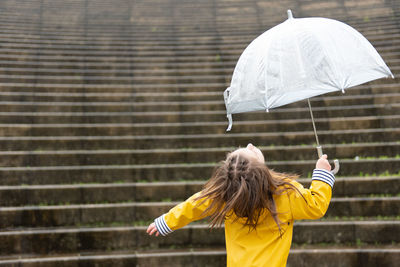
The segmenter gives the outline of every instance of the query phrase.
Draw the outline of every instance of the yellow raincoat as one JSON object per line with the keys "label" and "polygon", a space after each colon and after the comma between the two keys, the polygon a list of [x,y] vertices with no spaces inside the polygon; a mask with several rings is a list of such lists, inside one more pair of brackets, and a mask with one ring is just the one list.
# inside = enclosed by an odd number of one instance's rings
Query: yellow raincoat
{"label": "yellow raincoat", "polygon": [[[265,266],[272,267],[285,266],[291,245],[293,232],[293,224],[294,220],[305,219],[316,219],[322,217],[325,213],[330,203],[334,181],[334,176],[330,172],[316,168],[313,173],[312,183],[309,189],[305,189],[302,185],[295,181],[291,181],[300,191],[302,196],[297,192],[293,190],[289,190],[279,195],[274,195],[274,198],[281,223],[281,237],[278,227],[270,214],[266,212],[260,218],[259,223],[255,230],[249,232],[249,227],[243,227],[244,219],[240,219],[234,222],[234,218],[228,218],[225,222],[225,233],[227,256],[227,267],[260,267]],[[160,234],[165,235],[190,223],[205,217],[203,213],[210,203],[210,199],[199,206],[196,205],[202,200],[196,201],[192,200],[200,194],[198,192],[187,200],[177,205],[168,212],[155,220],[156,227]]]}

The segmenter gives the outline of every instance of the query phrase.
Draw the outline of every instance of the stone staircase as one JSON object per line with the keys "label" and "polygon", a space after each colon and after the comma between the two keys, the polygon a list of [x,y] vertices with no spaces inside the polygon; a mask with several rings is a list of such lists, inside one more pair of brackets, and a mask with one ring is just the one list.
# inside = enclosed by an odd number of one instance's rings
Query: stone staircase
{"label": "stone staircase", "polygon": [[[200,189],[217,162],[233,149],[251,142],[262,149],[271,168],[302,174],[301,182],[308,187],[316,156],[314,136],[306,102],[299,102],[269,111],[234,115],[235,124],[231,133],[225,133],[227,124],[222,92],[228,86],[237,59],[249,42],[264,31],[286,19],[286,9],[291,8],[295,17],[320,16],[344,21],[358,30],[371,41],[396,76],[400,74],[400,4],[396,1],[316,1],[206,0],[202,1],[154,0],[91,0],[27,0],[25,1],[0,1],[0,266],[225,266],[224,229],[209,230],[205,221],[195,223],[164,238],[149,237],[145,232],[147,225],[156,217]],[[322,220],[296,222],[288,266],[396,266],[400,260],[400,83],[396,78],[378,80],[341,93],[330,94],[311,99],[320,141],[330,158],[339,158],[342,166],[335,185],[332,204]]]}

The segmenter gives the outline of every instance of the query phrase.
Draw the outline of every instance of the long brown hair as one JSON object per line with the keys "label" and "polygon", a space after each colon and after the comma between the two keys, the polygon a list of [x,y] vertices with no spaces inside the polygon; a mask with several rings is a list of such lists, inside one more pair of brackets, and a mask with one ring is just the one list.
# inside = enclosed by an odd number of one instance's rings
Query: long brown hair
{"label": "long brown hair", "polygon": [[274,172],[268,168],[265,164],[255,160],[250,159],[239,153],[230,153],[225,161],[221,161],[214,171],[210,179],[205,185],[199,196],[195,200],[201,200],[199,206],[207,200],[211,200],[210,206],[203,212],[210,215],[210,227],[220,226],[229,216],[235,216],[235,221],[241,218],[245,219],[244,227],[248,225],[249,231],[255,229],[263,212],[267,211],[271,214],[280,231],[281,229],[273,194],[279,194],[287,190],[299,190],[289,182],[299,177],[297,175]]}

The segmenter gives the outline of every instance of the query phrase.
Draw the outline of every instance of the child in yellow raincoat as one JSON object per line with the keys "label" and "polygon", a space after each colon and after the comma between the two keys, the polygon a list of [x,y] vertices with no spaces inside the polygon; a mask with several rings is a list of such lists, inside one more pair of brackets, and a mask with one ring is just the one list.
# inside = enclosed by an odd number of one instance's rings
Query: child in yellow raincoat
{"label": "child in yellow raincoat", "polygon": [[303,219],[316,219],[324,216],[330,202],[335,178],[330,171],[331,167],[325,154],[318,160],[314,169],[310,188],[306,189],[294,179],[298,177],[272,171],[265,164],[264,156],[260,150],[251,144],[244,148],[240,148],[230,153],[227,157],[214,171],[212,176],[202,190],[176,206],[167,213],[157,218],[147,229],[147,234],[166,235],[192,222],[210,216],[210,227],[225,225],[225,232],[227,256],[227,266],[232,267],[269,266],[267,267],[285,266],[291,245],[293,232],[293,221]]}

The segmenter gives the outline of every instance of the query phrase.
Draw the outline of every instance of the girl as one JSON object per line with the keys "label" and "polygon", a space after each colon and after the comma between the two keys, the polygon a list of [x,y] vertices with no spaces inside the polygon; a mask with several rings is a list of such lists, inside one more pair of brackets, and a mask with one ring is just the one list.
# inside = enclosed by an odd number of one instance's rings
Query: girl
{"label": "girl", "polygon": [[236,266],[242,267],[257,266],[285,266],[291,245],[294,220],[307,219],[317,219],[324,215],[328,207],[332,193],[332,189],[335,179],[326,155],[322,156],[317,162],[313,174],[310,189],[306,189],[300,184],[294,180],[297,176],[274,172],[267,167],[262,152],[252,144],[248,144],[246,148],[240,148],[229,154],[214,171],[212,176],[203,189],[155,220],[146,230],[149,235],[166,235],[192,222],[210,216],[210,227],[225,225],[225,233],[227,256],[227,266],[231,267]]}

